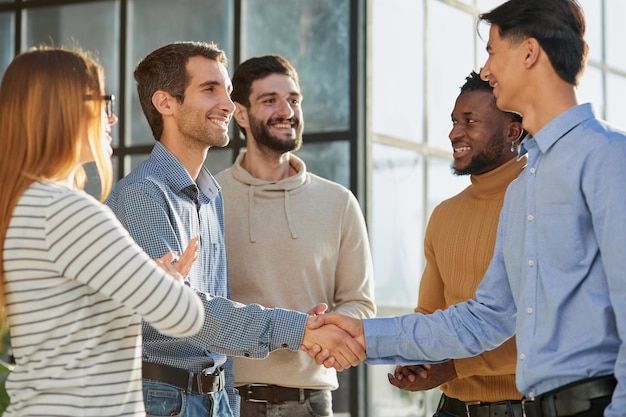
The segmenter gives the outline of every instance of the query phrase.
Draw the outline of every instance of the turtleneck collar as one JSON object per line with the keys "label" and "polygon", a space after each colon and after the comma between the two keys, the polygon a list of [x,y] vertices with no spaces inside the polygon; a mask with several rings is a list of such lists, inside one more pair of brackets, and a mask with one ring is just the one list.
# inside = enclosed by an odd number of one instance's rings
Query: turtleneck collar
{"label": "turtleneck collar", "polygon": [[517,178],[526,165],[526,155],[519,158],[514,158],[500,166],[490,171],[483,174],[470,176],[471,183],[470,192],[474,198],[485,198],[496,197],[501,193],[505,192],[510,182]]}

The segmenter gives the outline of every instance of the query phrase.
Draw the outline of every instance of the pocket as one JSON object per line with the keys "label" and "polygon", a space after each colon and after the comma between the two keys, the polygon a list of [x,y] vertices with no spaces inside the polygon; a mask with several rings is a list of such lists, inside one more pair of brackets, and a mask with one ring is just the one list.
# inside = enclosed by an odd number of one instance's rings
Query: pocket
{"label": "pocket", "polygon": [[158,388],[154,387],[147,387],[144,391],[145,404],[147,417],[176,416],[181,415],[183,408],[183,397],[181,391],[173,386],[170,390],[167,386],[160,385]]}
{"label": "pocket", "polygon": [[307,401],[307,407],[310,412],[312,417],[333,417],[332,406],[332,393],[328,390],[322,390],[316,392],[311,395]]}
{"label": "pocket", "polygon": [[547,264],[559,270],[564,271],[571,269],[576,263],[584,257],[584,237],[581,232],[581,220],[572,205],[564,204],[551,204],[539,208],[537,219],[537,234],[538,250]]}

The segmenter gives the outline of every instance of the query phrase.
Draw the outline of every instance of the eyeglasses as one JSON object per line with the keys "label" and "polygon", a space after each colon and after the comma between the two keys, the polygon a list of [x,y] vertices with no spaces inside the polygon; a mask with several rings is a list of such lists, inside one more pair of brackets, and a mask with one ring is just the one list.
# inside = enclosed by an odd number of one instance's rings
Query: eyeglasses
{"label": "eyeglasses", "polygon": [[105,101],[106,105],[106,112],[107,116],[109,119],[113,117],[113,105],[115,100],[115,96],[113,95],[105,95],[101,96],[97,95],[85,95],[84,98],[86,100],[101,100]]}

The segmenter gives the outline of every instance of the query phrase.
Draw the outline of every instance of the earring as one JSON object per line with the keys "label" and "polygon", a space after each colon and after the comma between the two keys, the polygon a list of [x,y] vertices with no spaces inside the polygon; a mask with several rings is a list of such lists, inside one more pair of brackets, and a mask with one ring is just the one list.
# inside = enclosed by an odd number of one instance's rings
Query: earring
{"label": "earring", "polygon": [[516,141],[512,141],[511,144],[510,149],[511,153],[515,153],[517,151],[516,146]]}

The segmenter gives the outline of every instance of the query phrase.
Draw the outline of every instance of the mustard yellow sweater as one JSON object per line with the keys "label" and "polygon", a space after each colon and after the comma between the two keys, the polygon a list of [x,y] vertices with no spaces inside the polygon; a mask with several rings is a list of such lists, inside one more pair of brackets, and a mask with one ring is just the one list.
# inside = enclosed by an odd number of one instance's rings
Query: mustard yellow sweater
{"label": "mustard yellow sweater", "polygon": [[[431,215],[425,237],[425,249],[426,265],[420,284],[417,312],[430,313],[473,297],[493,255],[499,216],[507,186],[519,175],[526,163],[526,157],[519,160],[514,159],[485,174],[471,176],[471,185],[460,193],[437,206]],[[464,401],[478,401],[489,402],[522,398],[515,385],[516,351],[514,337],[496,349],[472,358],[453,360],[459,378],[445,384],[440,387],[447,396]]]}

